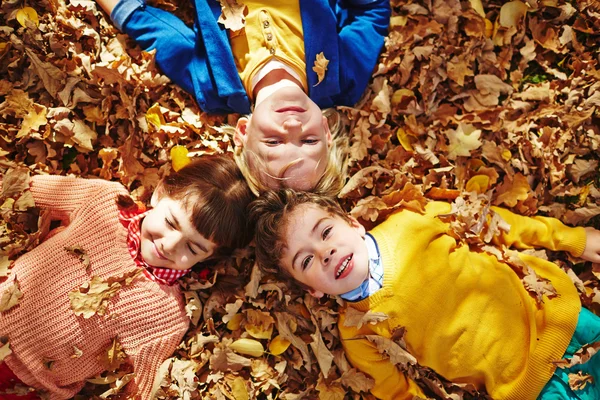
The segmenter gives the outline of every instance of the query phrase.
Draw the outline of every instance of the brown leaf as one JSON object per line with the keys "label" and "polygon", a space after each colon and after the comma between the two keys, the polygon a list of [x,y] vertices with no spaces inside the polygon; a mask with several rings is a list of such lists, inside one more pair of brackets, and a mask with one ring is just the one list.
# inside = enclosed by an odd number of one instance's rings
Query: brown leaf
{"label": "brown leaf", "polygon": [[78,258],[83,265],[87,272],[89,269],[90,265],[90,261],[89,257],[84,249],[77,245],[75,245],[71,246],[65,247],[65,250],[69,253],[73,255]]}
{"label": "brown leaf", "polygon": [[576,372],[578,373],[568,373],[569,382],[568,380],[569,385],[572,390],[577,391],[585,389],[588,383],[593,385],[594,381],[592,376],[581,371]]}
{"label": "brown leaf", "polygon": [[113,371],[117,369],[128,358],[120,343],[117,336],[115,337],[112,342],[110,346],[102,353],[98,356],[98,360],[105,370],[109,371]]}
{"label": "brown leaf", "polygon": [[63,88],[66,78],[66,74],[49,62],[42,62],[34,52],[26,47],[25,52],[30,59],[33,67],[48,92],[52,97],[56,98],[59,91]]}

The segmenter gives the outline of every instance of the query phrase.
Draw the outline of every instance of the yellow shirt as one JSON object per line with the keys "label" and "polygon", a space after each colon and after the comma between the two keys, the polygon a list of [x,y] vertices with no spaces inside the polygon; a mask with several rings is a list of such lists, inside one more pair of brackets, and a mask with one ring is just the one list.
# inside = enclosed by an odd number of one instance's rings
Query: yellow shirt
{"label": "yellow shirt", "polygon": [[244,2],[248,11],[246,18],[245,28],[236,32],[230,32],[230,42],[237,69],[245,89],[251,98],[253,86],[252,80],[256,73],[271,60],[276,59],[292,69],[302,84],[305,91],[307,91],[307,84],[304,39],[300,9],[298,0],[283,0],[268,4],[263,1],[248,0]]}
{"label": "yellow shirt", "polygon": [[[374,325],[365,323],[360,329],[344,326],[345,310],[341,311],[338,327],[348,359],[356,367],[372,376],[376,383],[372,393],[382,399],[411,399],[413,395],[422,395],[416,384],[402,373],[362,335],[377,335],[390,338],[395,329],[405,327],[407,348],[420,364],[430,368],[453,382],[470,383],[481,389],[485,389],[493,399],[534,400],[551,377],[555,367],[552,362],[561,359],[575,330],[581,305],[577,291],[566,273],[553,263],[531,256],[521,255],[521,259],[534,269],[539,276],[549,279],[559,295],[551,299],[544,296],[544,304],[538,305],[525,289],[517,274],[507,265],[488,253],[472,251],[449,235],[449,226],[435,216],[451,212],[448,203],[434,202],[428,204],[424,215],[405,210],[392,215],[371,232],[378,244],[384,267],[383,287],[368,298],[348,305],[359,310],[385,313],[389,318]],[[529,218],[517,215],[503,209],[494,208],[511,226],[510,232],[495,238],[496,242],[518,248],[543,247],[554,250],[568,251],[577,256],[582,255],[587,237],[583,228],[569,228],[556,219],[540,217]]]}

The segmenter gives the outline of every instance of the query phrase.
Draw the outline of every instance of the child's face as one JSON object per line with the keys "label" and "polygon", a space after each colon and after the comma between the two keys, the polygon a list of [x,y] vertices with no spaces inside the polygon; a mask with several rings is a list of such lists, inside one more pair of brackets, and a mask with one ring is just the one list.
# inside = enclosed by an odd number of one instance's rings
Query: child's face
{"label": "child's face", "polygon": [[316,297],[320,297],[324,294],[336,295],[345,293],[356,288],[367,278],[369,273],[367,248],[364,241],[365,229],[354,219],[350,223],[339,216],[331,214],[327,211],[315,205],[305,204],[296,208],[290,215],[284,231],[284,240],[287,245],[283,251],[280,263],[295,279],[311,287],[310,293]]}
{"label": "child's face", "polygon": [[251,167],[260,170],[262,180],[271,188],[287,187],[299,190],[312,190],[323,174],[327,165],[329,148],[332,140],[326,118],[322,114],[321,110],[300,88],[296,87],[284,87],[276,91],[256,105],[254,112],[249,119],[241,118],[238,122],[235,138],[236,144],[244,146],[246,151],[254,153],[266,165],[266,171],[262,170],[259,164],[250,157]]}
{"label": "child's face", "polygon": [[188,269],[211,256],[217,248],[216,244],[199,233],[192,224],[188,213],[181,202],[165,196],[158,198],[157,191],[151,200],[153,208],[143,220],[141,227],[141,254],[144,260],[151,266],[182,270]]}

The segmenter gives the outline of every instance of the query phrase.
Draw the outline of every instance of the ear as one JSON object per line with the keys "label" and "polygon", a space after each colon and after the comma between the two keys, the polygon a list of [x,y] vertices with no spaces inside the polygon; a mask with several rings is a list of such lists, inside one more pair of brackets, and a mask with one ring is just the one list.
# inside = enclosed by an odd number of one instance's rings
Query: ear
{"label": "ear", "polygon": [[331,146],[333,140],[332,135],[329,127],[328,120],[324,115],[323,118],[323,127],[326,137],[327,145],[330,146]]}
{"label": "ear", "polygon": [[308,289],[309,294],[316,298],[322,298],[324,295],[324,293],[320,291],[317,291],[312,289]]}
{"label": "ear", "polygon": [[349,214],[350,221],[350,225],[355,229],[356,229],[361,237],[364,238],[366,233],[366,230],[362,224],[360,224],[356,218],[350,215]]}
{"label": "ear", "polygon": [[247,139],[247,130],[250,120],[246,117],[242,117],[238,119],[236,126],[235,131],[233,138],[234,144],[239,147],[243,147]]}

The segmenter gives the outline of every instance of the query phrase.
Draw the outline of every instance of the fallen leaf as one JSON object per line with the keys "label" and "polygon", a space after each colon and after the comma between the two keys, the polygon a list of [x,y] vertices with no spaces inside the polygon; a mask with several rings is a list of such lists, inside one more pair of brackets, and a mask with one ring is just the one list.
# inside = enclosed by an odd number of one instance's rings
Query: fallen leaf
{"label": "fallen leaf", "polygon": [[219,16],[218,23],[222,24],[225,28],[235,32],[240,30],[245,27],[245,13],[246,7],[244,4],[240,4],[235,0],[219,0],[221,7],[222,14]]}
{"label": "fallen leaf", "polygon": [[467,124],[459,124],[456,130],[450,129],[445,132],[449,140],[447,158],[454,161],[459,156],[463,156],[467,157],[471,155],[471,151],[479,148],[483,144],[479,139],[481,134],[481,130],[477,130],[474,126]]}
{"label": "fallen leaf", "polygon": [[329,60],[325,58],[324,54],[325,53],[321,52],[316,55],[316,57],[313,68],[312,69],[317,75],[318,80],[316,84],[313,86],[316,86],[322,82],[325,76],[329,62]]}
{"label": "fallen leaf", "polygon": [[78,245],[75,245],[71,246],[65,247],[65,250],[69,253],[73,255],[78,258],[83,265],[87,272],[88,271],[89,271],[90,264],[90,260],[88,255],[86,251],[79,246]]}
{"label": "fallen leaf", "polygon": [[11,285],[1,294],[0,299],[0,312],[4,312],[9,310],[13,307],[17,305],[20,299],[23,295],[19,289],[19,285],[15,275],[15,279]]}

